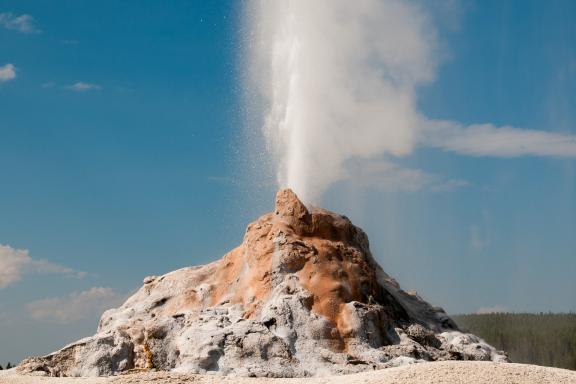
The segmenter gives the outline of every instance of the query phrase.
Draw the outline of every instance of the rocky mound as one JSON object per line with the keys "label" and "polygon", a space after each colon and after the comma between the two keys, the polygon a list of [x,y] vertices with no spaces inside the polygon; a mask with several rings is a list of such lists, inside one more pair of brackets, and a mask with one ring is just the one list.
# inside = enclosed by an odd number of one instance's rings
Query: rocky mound
{"label": "rocky mound", "polygon": [[291,190],[283,190],[277,193],[275,210],[249,225],[242,244],[219,260],[203,266],[184,268],[159,277],[145,277],[143,287],[119,308],[107,311],[102,315],[96,335],[77,341],[50,355],[26,359],[19,367],[20,372],[41,372],[53,376],[104,376],[140,368],[202,373],[211,372],[227,375],[289,377],[302,377],[329,374],[341,374],[394,366],[417,361],[452,360],[481,360],[506,361],[506,356],[473,335],[462,333],[441,308],[433,307],[416,295],[402,291],[396,281],[386,274],[371,256],[367,235],[347,218],[319,208],[308,210]]}

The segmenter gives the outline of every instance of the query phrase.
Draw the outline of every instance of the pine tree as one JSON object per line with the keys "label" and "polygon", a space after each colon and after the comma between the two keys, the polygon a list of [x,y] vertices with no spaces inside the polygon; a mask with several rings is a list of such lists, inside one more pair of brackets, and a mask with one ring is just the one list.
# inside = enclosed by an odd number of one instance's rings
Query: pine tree
{"label": "pine tree", "polygon": [[1,364],[0,365],[0,370],[3,370],[3,368]]}
{"label": "pine tree", "polygon": [[6,366],[6,369],[11,369],[12,367],[11,363],[9,361]]}

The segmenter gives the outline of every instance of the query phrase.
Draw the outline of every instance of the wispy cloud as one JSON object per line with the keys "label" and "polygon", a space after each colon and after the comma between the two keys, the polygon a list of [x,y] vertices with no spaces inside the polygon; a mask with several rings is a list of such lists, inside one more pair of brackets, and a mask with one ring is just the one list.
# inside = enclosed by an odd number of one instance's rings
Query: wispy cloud
{"label": "wispy cloud", "polygon": [[476,312],[476,314],[484,314],[503,313],[510,312],[508,308],[502,305],[494,305],[496,306],[488,307],[483,307],[479,308]]}
{"label": "wispy cloud", "polygon": [[103,88],[99,85],[90,83],[80,82],[76,82],[76,83],[66,86],[65,88],[72,91],[80,92],[84,92],[88,91],[99,90]]}
{"label": "wispy cloud", "polygon": [[79,271],[43,260],[37,260],[32,258],[27,250],[16,249],[9,246],[0,244],[0,290],[19,281],[27,274],[60,274],[68,277],[77,278],[82,278],[86,276],[85,272]]}
{"label": "wispy cloud", "polygon": [[471,183],[465,180],[459,179],[450,179],[448,180],[444,180],[436,183],[430,186],[430,190],[434,192],[447,192],[471,186]]}
{"label": "wispy cloud", "polygon": [[63,297],[48,298],[32,302],[25,306],[32,318],[38,321],[45,321],[66,324],[92,317],[100,315],[103,311],[120,305],[125,298],[125,295],[118,295],[112,288],[102,287],[93,287],[88,290],[80,292],[75,292]]}
{"label": "wispy cloud", "polygon": [[[485,124],[463,125],[456,122],[431,120],[421,117],[420,124],[421,128],[417,135],[418,147],[431,147],[463,155],[479,157],[484,156],[506,158],[524,156],[563,157],[576,157],[576,135],[563,133],[523,129],[508,126],[498,127],[491,124]],[[407,168],[388,161],[362,160],[347,163],[347,173],[340,178],[385,191],[394,191],[413,192],[426,190],[432,192],[445,192],[467,187],[471,185],[468,181],[459,179],[450,179],[418,169]],[[481,238],[478,228],[472,228],[471,233],[471,243],[473,248],[480,249],[486,246],[486,239]]]}
{"label": "wispy cloud", "polygon": [[47,89],[48,88],[52,88],[56,86],[56,83],[51,81],[44,83],[41,85],[41,88]]}
{"label": "wispy cloud", "polygon": [[475,124],[466,126],[459,123],[448,121],[435,121],[431,120],[423,122],[424,129],[421,130],[419,139],[421,145],[440,149],[464,155],[479,156],[511,157],[522,156],[576,157],[576,135],[546,131],[522,129],[508,126],[498,127],[491,124]]}
{"label": "wispy cloud", "polygon": [[24,33],[41,33],[42,31],[35,26],[35,22],[33,17],[27,14],[17,15],[10,12],[0,13],[0,27],[3,27],[7,29],[14,30]]}
{"label": "wispy cloud", "polygon": [[16,78],[16,72],[15,68],[13,64],[8,63],[3,66],[0,66],[0,83],[5,82],[12,80]]}
{"label": "wispy cloud", "polygon": [[469,186],[469,182],[459,179],[446,179],[438,175],[434,174],[418,169],[409,168],[398,165],[388,161],[363,161],[353,165],[349,164],[349,174],[345,177],[354,183],[358,183],[365,186],[388,192],[415,192],[425,190],[433,192],[446,192]]}

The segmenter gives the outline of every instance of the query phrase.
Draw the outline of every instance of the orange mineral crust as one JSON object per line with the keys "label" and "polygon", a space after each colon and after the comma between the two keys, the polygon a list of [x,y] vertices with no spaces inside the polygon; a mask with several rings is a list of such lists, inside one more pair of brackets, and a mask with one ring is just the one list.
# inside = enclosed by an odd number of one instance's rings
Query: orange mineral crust
{"label": "orange mineral crust", "polygon": [[[369,252],[367,236],[346,218],[318,208],[310,212],[291,190],[282,190],[277,194],[275,212],[264,216],[248,226],[243,243],[219,260],[196,270],[194,274],[175,272],[166,276],[162,282],[183,285],[183,294],[170,300],[158,310],[158,316],[171,316],[184,310],[197,311],[223,303],[240,304],[244,309],[246,319],[258,316],[262,305],[269,297],[282,274],[295,274],[301,285],[311,293],[310,310],[325,317],[335,329],[327,334],[328,339],[354,337],[348,321],[346,304],[354,301],[367,304],[376,303],[386,304],[387,313],[397,319],[407,319],[408,315],[392,296],[386,294],[378,283],[375,264]],[[382,318],[383,326],[387,318]]]}

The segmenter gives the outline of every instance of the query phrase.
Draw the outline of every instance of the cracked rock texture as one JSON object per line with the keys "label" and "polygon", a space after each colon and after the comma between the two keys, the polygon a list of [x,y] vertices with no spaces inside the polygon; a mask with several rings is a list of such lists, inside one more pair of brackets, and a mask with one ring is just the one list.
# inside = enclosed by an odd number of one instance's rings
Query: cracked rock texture
{"label": "cracked rock texture", "polygon": [[118,308],[109,310],[103,314],[96,334],[71,344],[47,356],[30,358],[21,363],[18,371],[55,376],[108,376],[135,369],[154,369],[180,372],[267,377],[301,377],[359,372],[423,361],[448,360],[479,360],[506,361],[507,357],[474,335],[462,333],[442,309],[432,306],[416,295],[404,292],[395,280],[386,274],[371,256],[367,235],[347,218],[320,208],[308,209],[290,189],[277,192],[275,211],[263,216],[248,226],[242,244],[219,260],[206,265],[181,269],[162,276],[145,277],[143,287]]}

